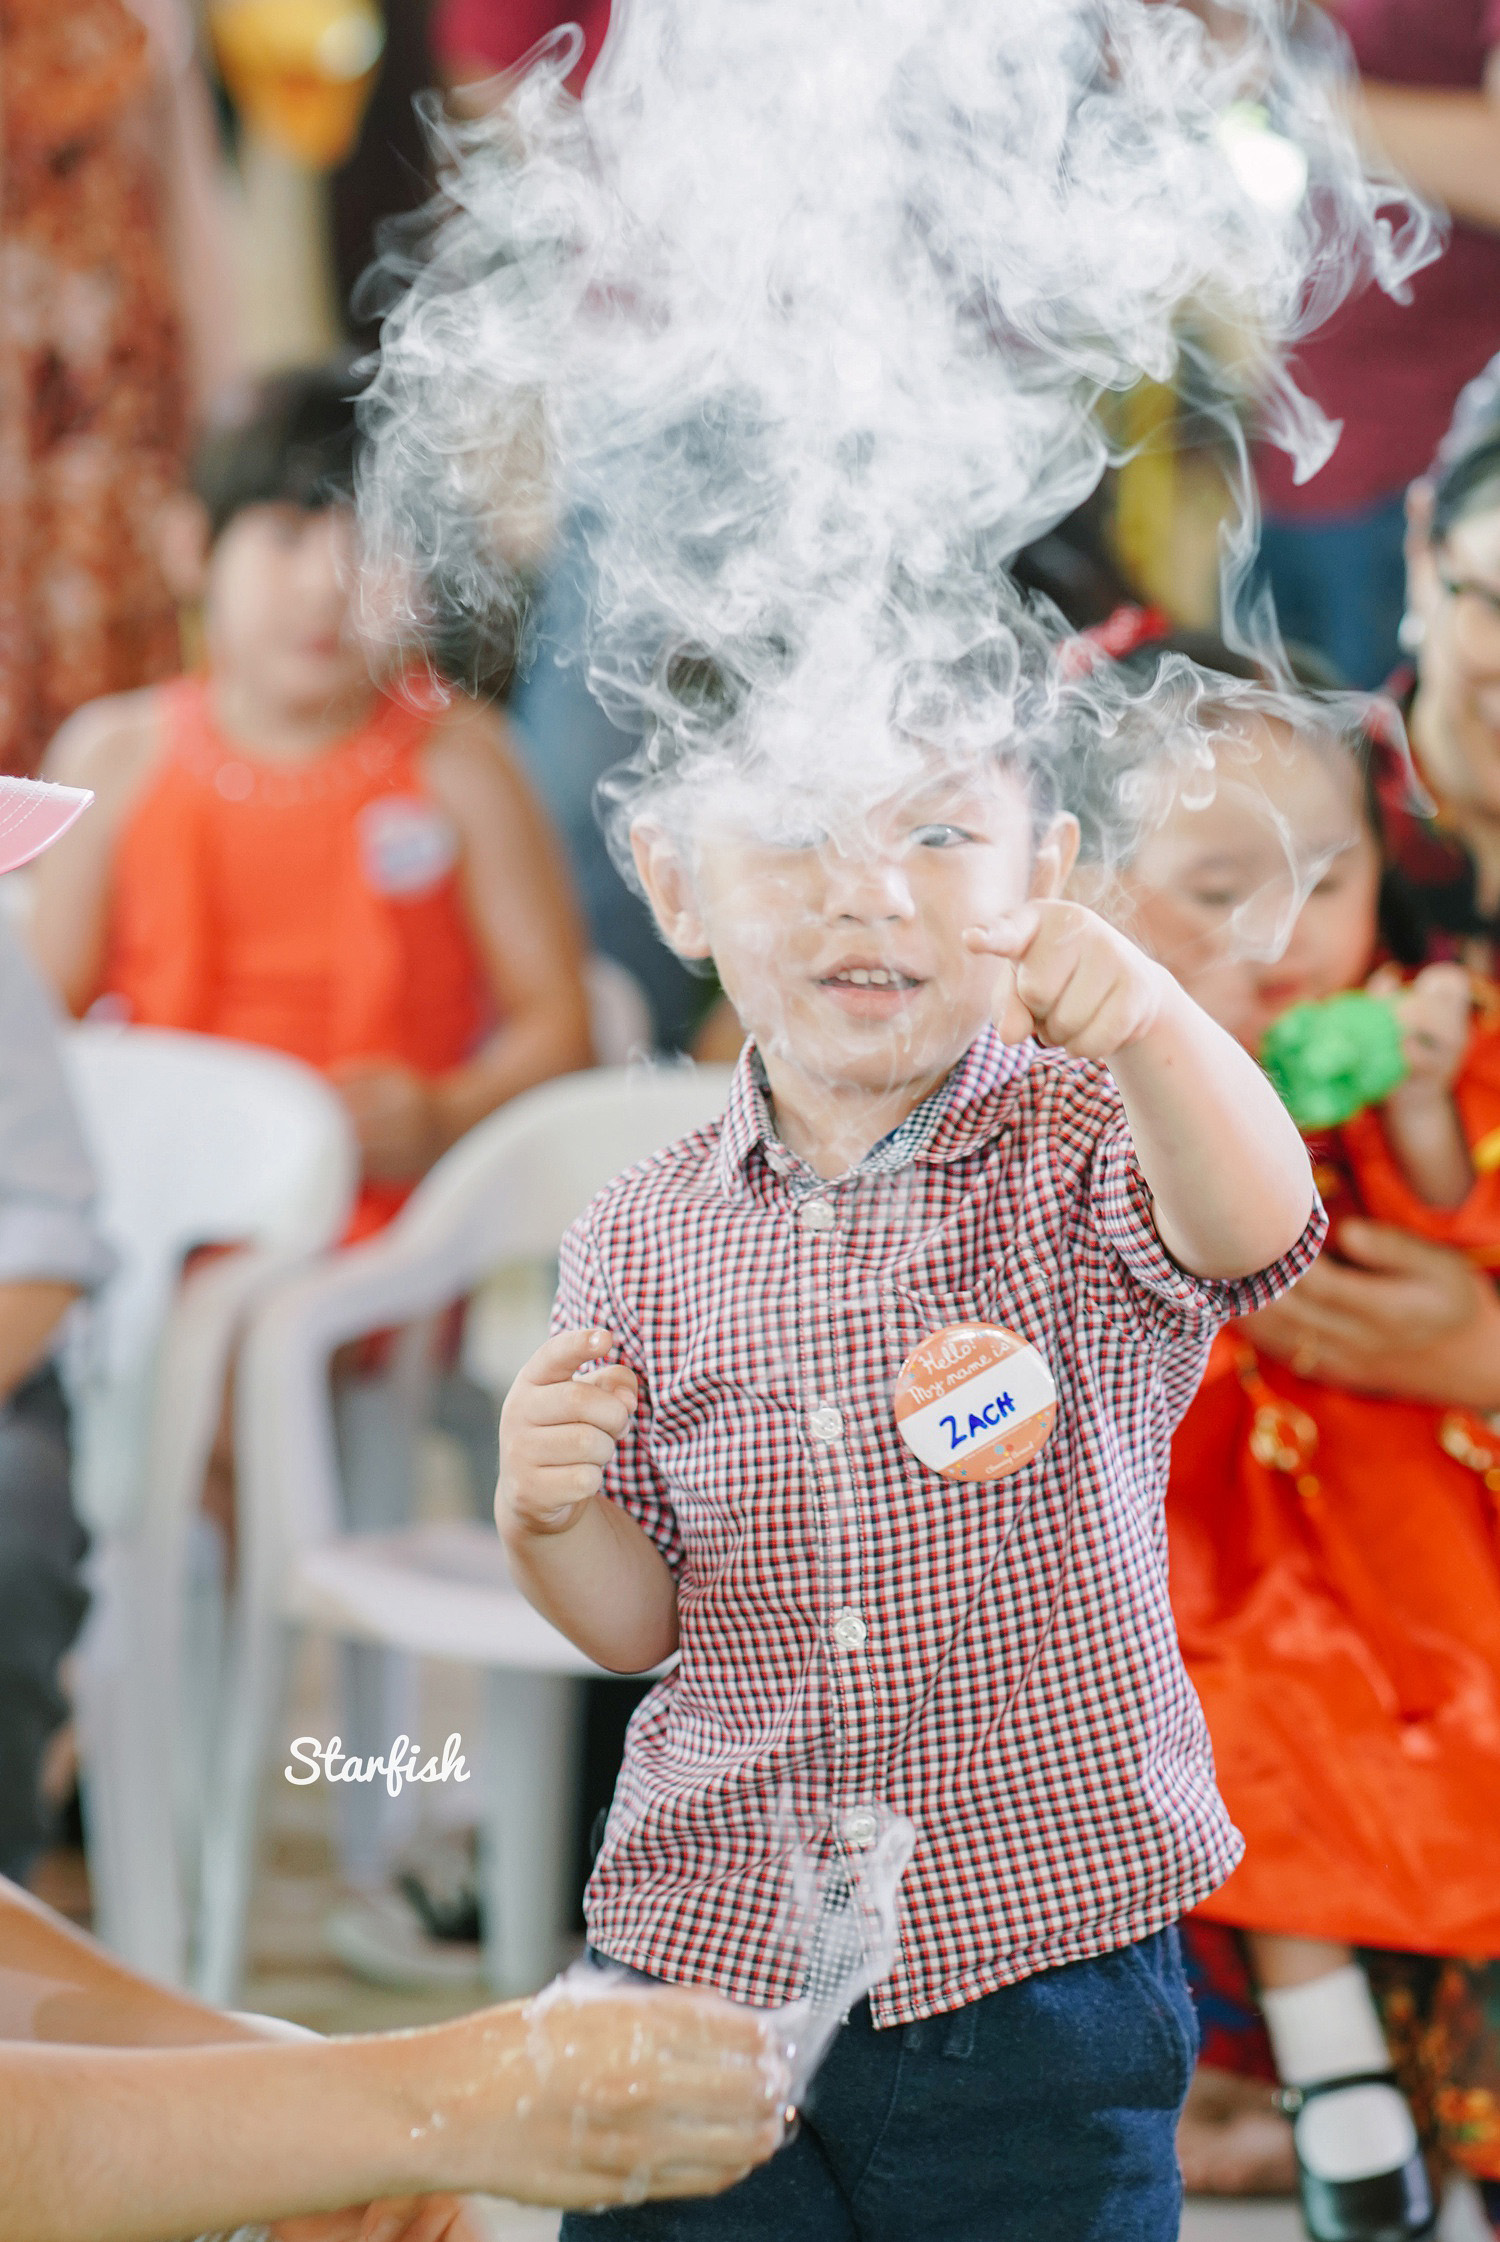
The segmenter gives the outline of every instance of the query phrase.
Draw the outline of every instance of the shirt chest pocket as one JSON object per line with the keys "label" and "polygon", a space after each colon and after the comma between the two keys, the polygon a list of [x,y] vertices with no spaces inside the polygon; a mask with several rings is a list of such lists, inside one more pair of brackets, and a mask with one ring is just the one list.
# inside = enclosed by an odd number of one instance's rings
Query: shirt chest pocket
{"label": "shirt chest pocket", "polygon": [[882,1291],[888,1339],[902,1360],[919,1341],[948,1326],[966,1323],[998,1323],[1021,1331],[1040,1344],[1028,1307],[1028,1294],[1035,1290],[1036,1270],[1028,1270],[1032,1283],[1017,1286],[1010,1250],[1011,1242],[996,1215],[993,1192],[976,1188],[940,1220],[929,1225],[888,1269]]}

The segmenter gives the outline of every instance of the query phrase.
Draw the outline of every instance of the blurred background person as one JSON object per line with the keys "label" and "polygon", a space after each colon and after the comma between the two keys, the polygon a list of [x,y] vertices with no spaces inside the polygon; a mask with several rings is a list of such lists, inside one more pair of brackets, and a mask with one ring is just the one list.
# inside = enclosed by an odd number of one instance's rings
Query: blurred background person
{"label": "blurred background person", "polygon": [[[611,722],[587,688],[582,657],[589,576],[586,522],[565,521],[541,570],[522,668],[508,697],[519,751],[565,842],[594,947],[627,967],[648,995],[663,1048],[686,1048],[713,999],[712,984],[689,972],[660,942],[644,905],[615,868],[593,807],[594,789],[603,774],[632,754],[638,742]],[[576,24],[583,44],[565,84],[580,96],[609,29],[609,0],[581,0],[571,8],[551,0],[435,0],[429,34],[434,59],[455,108],[476,116],[501,112],[517,67],[539,42]]]}
{"label": "blurred background person", "polygon": [[58,1809],[71,1789],[71,1757],[58,1748],[69,1712],[59,1670],[84,1616],[88,1598],[80,1575],[87,1540],[73,1508],[67,1401],[51,1357],[70,1306],[109,1275],[113,1260],[93,1225],[94,1176],[64,1077],[55,1010],[11,930],[0,919],[0,1874],[24,1881],[55,1830]]}
{"label": "blurred background person", "polygon": [[1343,429],[1329,463],[1302,485],[1294,484],[1290,460],[1272,446],[1258,447],[1256,465],[1264,516],[1261,559],[1285,636],[1320,649],[1351,684],[1374,689],[1396,665],[1404,589],[1403,550],[1405,489],[1430,461],[1460,391],[1500,346],[1500,0],[1330,0],[1329,8],[1350,40],[1361,76],[1355,122],[1369,149],[1454,218],[1451,238],[1439,260],[1416,275],[1404,304],[1371,285],[1349,300],[1293,357],[1300,385]]}
{"label": "blurred background person", "polygon": [[53,775],[96,790],[95,807],[40,866],[31,939],[47,975],[75,1015],[103,1002],[113,1017],[270,1046],[325,1071],[348,1106],[363,1156],[363,1185],[353,1236],[388,1220],[422,1173],[475,1122],[520,1091],[591,1059],[579,935],[561,857],[494,713],[415,676],[375,672],[355,626],[357,564],[352,499],[356,434],[349,373],[339,367],[275,378],[200,454],[194,498],[180,501],[169,524],[173,569],[184,595],[202,595],[204,672],[79,711],[48,758]]}
{"label": "blurred background person", "polygon": [[236,356],[212,118],[194,52],[192,19],[183,0],[5,1],[0,17],[5,66],[0,74],[0,290],[6,307],[0,341],[0,769],[32,772],[57,726],[82,702],[169,676],[180,661],[176,603],[156,551],[157,514],[182,478],[196,418],[235,377]]}

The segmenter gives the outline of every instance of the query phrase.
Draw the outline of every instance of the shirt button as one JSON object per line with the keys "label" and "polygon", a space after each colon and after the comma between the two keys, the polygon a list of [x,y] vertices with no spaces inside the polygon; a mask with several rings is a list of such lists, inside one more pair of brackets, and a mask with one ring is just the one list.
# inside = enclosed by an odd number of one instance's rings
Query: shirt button
{"label": "shirt button", "polygon": [[877,1833],[877,1821],[874,1813],[868,1806],[850,1809],[843,1817],[842,1831],[845,1842],[852,1850],[866,1850],[874,1844]]}
{"label": "shirt button", "polygon": [[865,1645],[868,1633],[867,1624],[859,1613],[851,1608],[846,1607],[837,1614],[832,1631],[835,1642],[842,1648],[848,1650],[857,1650]]}
{"label": "shirt button", "polygon": [[843,1428],[842,1418],[839,1410],[829,1407],[821,1407],[811,1412],[808,1421],[808,1428],[813,1438],[822,1444],[834,1444],[840,1440]]}
{"label": "shirt button", "polygon": [[786,1177],[790,1172],[792,1163],[787,1155],[776,1149],[768,1149],[766,1155],[767,1165],[777,1177]]}
{"label": "shirt button", "polygon": [[799,1210],[799,1218],[803,1226],[810,1231],[822,1233],[831,1230],[835,1225],[836,1217],[833,1205],[825,1198],[818,1197],[807,1200]]}

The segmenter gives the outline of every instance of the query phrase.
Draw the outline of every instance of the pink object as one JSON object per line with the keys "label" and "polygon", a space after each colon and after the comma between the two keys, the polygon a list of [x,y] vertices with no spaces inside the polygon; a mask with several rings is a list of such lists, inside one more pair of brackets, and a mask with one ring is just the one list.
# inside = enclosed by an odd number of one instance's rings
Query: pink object
{"label": "pink object", "polygon": [[439,0],[432,16],[430,34],[433,52],[442,68],[466,73],[478,64],[497,72],[512,70],[539,41],[566,24],[578,24],[585,40],[578,62],[568,81],[569,91],[579,94],[600,51],[610,20],[609,0],[576,0],[569,6],[551,4],[551,0]]}
{"label": "pink object", "polygon": [[94,797],[90,790],[10,776],[0,776],[0,874],[11,872],[32,861],[66,831],[91,803]]}

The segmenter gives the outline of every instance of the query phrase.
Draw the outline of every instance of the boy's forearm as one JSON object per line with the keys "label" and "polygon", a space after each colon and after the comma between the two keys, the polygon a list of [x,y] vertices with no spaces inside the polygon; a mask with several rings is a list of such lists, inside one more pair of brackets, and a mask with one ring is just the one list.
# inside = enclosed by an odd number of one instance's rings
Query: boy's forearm
{"label": "boy's forearm", "polygon": [[670,1567],[640,1526],[616,1505],[601,1496],[586,1505],[576,1523],[563,1533],[540,1533],[504,1517],[500,1524],[513,1574],[529,1601],[583,1652],[601,1666],[619,1673],[640,1673],[659,1664],[677,1649],[676,1589]]}
{"label": "boy's forearm", "polygon": [[1164,1246],[1185,1269],[1208,1279],[1237,1279],[1270,1265],[1291,1249],[1306,1227],[1315,1199],[1306,1149],[1278,1096],[1253,1059],[1173,984],[1147,1033],[1111,1058],[1110,1065],[1124,1103],[1139,1163],[1153,1196],[1156,1224]]}
{"label": "boy's forearm", "polygon": [[226,2045],[183,2050],[0,2046],[0,2242],[160,2242],[163,2236],[202,2233],[465,2183],[444,2173],[440,2161],[459,2152],[430,2124],[409,2080],[416,2068],[406,2041],[374,2040],[283,2046]]}

